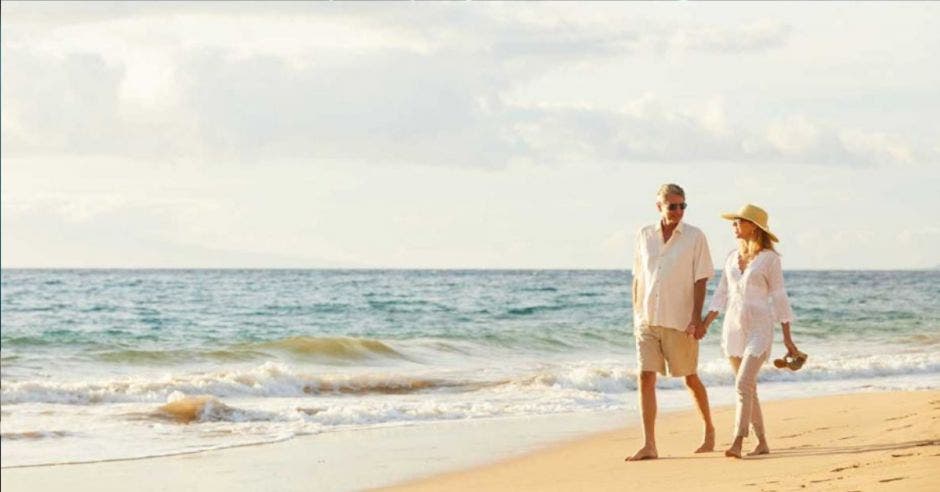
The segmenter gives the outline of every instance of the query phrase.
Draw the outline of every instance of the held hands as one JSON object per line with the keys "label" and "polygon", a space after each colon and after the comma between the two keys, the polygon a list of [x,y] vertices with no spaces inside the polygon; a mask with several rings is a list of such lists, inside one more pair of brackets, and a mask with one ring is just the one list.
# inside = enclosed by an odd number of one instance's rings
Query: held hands
{"label": "held hands", "polygon": [[701,320],[691,320],[685,329],[685,333],[689,336],[694,338],[697,340],[701,340],[706,334],[710,323],[704,322]]}
{"label": "held hands", "polygon": [[707,332],[712,321],[705,320],[698,324],[696,329],[695,336],[696,339],[699,340],[703,339]]}

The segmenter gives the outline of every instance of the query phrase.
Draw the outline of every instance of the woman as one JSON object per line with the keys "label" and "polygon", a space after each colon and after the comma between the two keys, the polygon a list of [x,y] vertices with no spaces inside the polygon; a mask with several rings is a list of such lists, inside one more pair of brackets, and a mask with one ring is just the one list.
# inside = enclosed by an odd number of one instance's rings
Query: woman
{"label": "woman", "polygon": [[805,357],[797,348],[791,339],[790,326],[793,316],[784,286],[780,256],[774,249],[773,243],[779,241],[767,226],[767,213],[759,207],[747,204],[736,213],[721,214],[724,219],[733,220],[733,229],[740,247],[729,254],[723,266],[723,272],[719,286],[712,300],[707,317],[703,322],[706,331],[719,313],[727,308],[723,324],[722,347],[736,376],[737,403],[734,442],[725,452],[726,456],[740,458],[744,438],[748,435],[749,425],[753,425],[759,443],[749,455],[759,455],[769,453],[756,387],[757,375],[762,365],[769,357],[773,339],[773,325],[780,322],[789,357]]}

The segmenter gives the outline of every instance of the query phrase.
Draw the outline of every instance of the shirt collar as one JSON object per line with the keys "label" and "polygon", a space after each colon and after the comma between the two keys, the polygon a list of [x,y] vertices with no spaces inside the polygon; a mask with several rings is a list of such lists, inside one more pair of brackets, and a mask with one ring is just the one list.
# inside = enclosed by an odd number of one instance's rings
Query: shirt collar
{"label": "shirt collar", "polygon": [[[684,222],[682,221],[681,220],[674,230],[674,233],[680,233],[680,235],[683,231],[684,226]],[[658,220],[656,224],[656,229],[661,232],[662,230],[663,225],[662,224],[662,220]]]}

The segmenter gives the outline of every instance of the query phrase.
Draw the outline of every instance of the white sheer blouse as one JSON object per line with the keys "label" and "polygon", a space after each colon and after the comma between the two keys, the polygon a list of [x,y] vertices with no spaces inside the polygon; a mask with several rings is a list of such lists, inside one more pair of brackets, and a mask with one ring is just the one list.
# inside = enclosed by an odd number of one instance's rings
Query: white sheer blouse
{"label": "white sheer blouse", "polygon": [[737,249],[728,255],[724,264],[720,282],[709,307],[710,311],[725,312],[722,330],[722,347],[725,355],[730,357],[759,356],[769,352],[772,346],[774,325],[785,322],[792,322],[794,318],[784,285],[780,256],[776,252],[765,250],[760,252],[742,272],[739,268]]}

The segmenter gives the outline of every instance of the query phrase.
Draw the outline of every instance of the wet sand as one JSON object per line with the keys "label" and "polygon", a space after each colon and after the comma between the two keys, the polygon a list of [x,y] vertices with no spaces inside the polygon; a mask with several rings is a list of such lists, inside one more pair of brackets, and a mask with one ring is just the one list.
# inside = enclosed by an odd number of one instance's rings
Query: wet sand
{"label": "wet sand", "polygon": [[[940,397],[940,391],[857,393],[853,394],[764,403],[771,455],[737,460],[726,458],[720,451],[729,444],[733,408],[715,408],[714,417],[718,430],[717,452],[693,455],[700,437],[699,420],[693,410],[661,414],[657,429],[660,460],[629,463],[622,461],[642,444],[640,429],[635,426],[585,436],[589,426],[575,423],[575,417],[538,421],[451,422],[433,426],[403,427],[299,437],[286,442],[156,458],[82,464],[3,469],[0,475],[4,491],[72,490],[76,491],[145,490],[355,490],[399,484],[394,490],[788,490],[940,490]],[[490,441],[519,442],[541,428],[556,441],[522,449],[504,448],[507,453],[489,457]],[[753,438],[745,442],[745,451],[754,445]],[[567,422],[568,428],[561,431],[558,422]]]}

